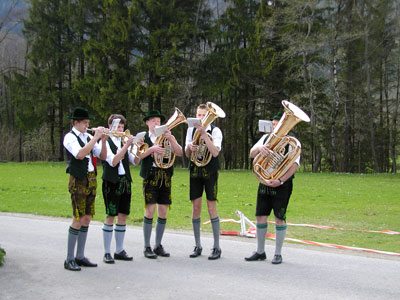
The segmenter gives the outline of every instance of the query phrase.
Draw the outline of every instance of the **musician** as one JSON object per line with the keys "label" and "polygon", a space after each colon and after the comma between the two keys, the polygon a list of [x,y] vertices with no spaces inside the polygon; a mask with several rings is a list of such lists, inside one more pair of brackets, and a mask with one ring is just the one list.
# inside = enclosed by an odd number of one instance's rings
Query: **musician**
{"label": "musician", "polygon": [[[71,195],[73,217],[71,226],[69,228],[67,257],[64,263],[64,268],[73,271],[81,271],[80,266],[91,267],[95,267],[98,265],[91,262],[85,257],[84,253],[89,224],[91,219],[95,213],[95,201],[97,184],[96,179],[96,161],[95,157],[102,159],[106,159],[107,151],[105,144],[106,135],[103,135],[104,127],[98,127],[93,136],[86,132],[90,122],[94,118],[89,116],[88,110],[80,107],[76,107],[69,119],[72,119],[72,130],[65,135],[63,143],[66,150],[67,160],[67,167],[66,172],[70,174],[68,189]],[[77,245],[76,258],[74,254],[76,243]],[[102,141],[101,145],[97,142],[101,139]]]}
{"label": "musician", "polygon": [[[126,228],[126,219],[130,212],[131,198],[131,185],[132,179],[129,166],[129,163],[135,165],[134,156],[129,150],[135,137],[131,135],[127,139],[124,145],[122,141],[122,137],[118,137],[112,136],[107,139],[107,158],[103,163],[103,180],[102,189],[106,213],[105,221],[103,227],[104,256],[103,261],[109,264],[113,264],[115,260],[131,261],[133,257],[129,256],[123,247]],[[124,116],[119,114],[112,114],[108,120],[108,125],[110,129],[112,124],[115,119],[120,119],[118,126],[117,131],[123,133],[125,128],[126,120]],[[113,232],[115,237],[116,249],[114,253],[114,259],[111,255],[110,249]],[[118,218],[113,231],[114,218]]]}
{"label": "musician", "polygon": [[[218,216],[216,203],[217,199],[218,173],[220,166],[218,156],[221,149],[223,136],[221,130],[217,127],[211,124],[205,128],[201,125],[196,124],[195,127],[189,127],[186,136],[185,156],[190,157],[192,152],[194,152],[199,148],[193,142],[194,131],[198,130],[205,142],[208,149],[212,155],[211,161],[205,167],[199,167],[190,161],[190,199],[192,203],[192,225],[194,233],[195,243],[196,244],[193,251],[189,256],[193,258],[200,256],[202,252],[202,247],[200,239],[201,210],[202,204],[202,199],[203,189],[206,193],[208,211],[211,221],[214,240],[212,251],[208,259],[213,260],[220,258],[221,254],[221,249],[219,244],[220,226],[220,221]],[[208,111],[207,105],[202,104],[197,107],[196,114],[196,118],[203,119]],[[212,142],[207,133],[211,134],[213,140]]]}
{"label": "musician", "polygon": [[[265,246],[265,242],[268,224],[267,220],[272,210],[274,211],[276,236],[275,249],[274,257],[271,262],[274,264],[278,264],[282,263],[282,257],[281,252],[286,233],[287,226],[286,223],[286,212],[293,186],[292,180],[300,162],[300,156],[297,159],[284,175],[277,179],[273,180],[272,179],[268,185],[259,184],[258,190],[256,212],[256,221],[257,251],[250,256],[245,258],[246,261],[266,260]],[[269,152],[268,145],[265,144],[268,138],[268,134],[264,134],[261,138],[250,150],[250,157],[253,158],[260,152],[263,157],[268,156]],[[282,116],[282,113],[279,113],[273,117],[273,127],[275,128]]]}
{"label": "musician", "polygon": [[[144,142],[148,144],[149,148],[141,155],[141,159],[135,158],[136,163],[141,162],[141,166],[140,175],[143,179],[143,192],[145,200],[145,212],[143,222],[144,246],[144,256],[153,260],[158,256],[169,257],[170,253],[166,252],[161,243],[166,225],[168,209],[172,202],[171,195],[171,179],[173,175],[173,166],[166,169],[157,167],[154,161],[154,153],[161,155],[164,153],[164,149],[161,145],[155,144],[156,138],[155,131],[155,127],[160,125],[166,118],[157,110],[150,110],[143,119],[148,127],[148,131],[144,138]],[[182,149],[169,129],[163,133],[166,138],[171,144],[172,149],[177,156],[182,156]],[[154,252],[150,245],[150,241],[153,223],[153,217],[157,206],[157,217]]]}

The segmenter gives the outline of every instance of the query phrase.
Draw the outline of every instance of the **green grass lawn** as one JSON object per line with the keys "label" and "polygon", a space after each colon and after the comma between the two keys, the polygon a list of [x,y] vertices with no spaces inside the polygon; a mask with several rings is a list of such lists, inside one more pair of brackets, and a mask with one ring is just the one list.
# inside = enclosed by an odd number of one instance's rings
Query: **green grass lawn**
{"label": "green grass lawn", "polygon": [[[396,252],[400,252],[400,235],[357,232],[352,230],[391,230],[400,232],[400,198],[399,193],[400,175],[384,174],[339,174],[329,173],[315,174],[298,172],[294,181],[294,189],[290,202],[286,220],[291,223],[304,223],[337,227],[349,229],[349,231],[329,230],[289,226],[287,237],[329,243]],[[65,163],[33,162],[35,163],[0,163],[0,211],[24,213],[71,218],[72,214],[69,194],[67,190],[68,176],[65,172]],[[250,220],[255,220],[254,214],[258,182],[250,171],[221,171],[219,176],[218,197],[218,211],[220,218],[238,219],[234,211],[241,210]],[[172,183],[172,195],[173,203],[168,215],[167,228],[191,230],[191,204],[189,200],[189,172],[185,169],[176,169]],[[141,180],[138,166],[131,169],[133,177],[133,193],[131,211],[128,224],[141,226],[144,209],[144,203],[141,190]],[[96,199],[96,213],[94,220],[104,221],[104,206],[101,191],[101,167],[98,178],[98,195]],[[221,223],[221,230],[240,231],[240,224]],[[209,220],[205,200],[203,204],[202,222]],[[211,225],[202,225],[202,231],[211,231]],[[274,225],[269,225],[269,232],[274,232]]]}

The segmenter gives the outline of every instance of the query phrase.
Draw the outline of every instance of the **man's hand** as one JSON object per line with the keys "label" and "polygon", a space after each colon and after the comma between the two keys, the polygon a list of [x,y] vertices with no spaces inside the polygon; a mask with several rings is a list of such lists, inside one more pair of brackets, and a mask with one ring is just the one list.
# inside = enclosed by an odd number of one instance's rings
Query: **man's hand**
{"label": "man's hand", "polygon": [[271,150],[269,148],[269,144],[264,144],[266,145],[260,146],[259,151],[263,157],[267,157],[270,154]]}
{"label": "man's hand", "polygon": [[187,145],[191,152],[196,152],[198,148],[198,146],[193,144],[193,142],[188,143]]}
{"label": "man's hand", "polygon": [[103,138],[104,128],[105,127],[97,127],[95,131],[94,139],[96,140],[100,140],[98,139]]}
{"label": "man's hand", "polygon": [[170,130],[167,130],[163,133],[166,139],[171,142],[173,139],[173,138],[172,134]]}
{"label": "man's hand", "polygon": [[133,142],[135,137],[136,136],[130,135],[127,140],[126,143],[129,147]]}
{"label": "man's hand", "polygon": [[153,153],[158,153],[156,154],[162,155],[164,152],[164,148],[158,145],[154,145],[150,148]]}
{"label": "man's hand", "polygon": [[270,180],[268,185],[267,183],[267,186],[275,188],[276,187],[280,186],[281,185],[281,181],[280,183],[279,179],[275,179],[277,180]]}
{"label": "man's hand", "polygon": [[199,124],[195,124],[194,126],[196,129],[197,130],[198,130],[201,135],[204,136],[205,133],[206,135],[206,131],[203,125]]}

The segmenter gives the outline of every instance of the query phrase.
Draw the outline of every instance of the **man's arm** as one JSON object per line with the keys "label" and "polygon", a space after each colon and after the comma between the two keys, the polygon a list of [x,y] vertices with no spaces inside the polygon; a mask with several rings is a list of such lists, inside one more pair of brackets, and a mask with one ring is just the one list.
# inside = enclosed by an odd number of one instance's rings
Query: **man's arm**
{"label": "man's arm", "polygon": [[127,151],[131,145],[134,139],[134,136],[131,135],[128,139],[128,140],[121,149],[114,157],[112,161],[112,166],[115,167],[124,157]]}
{"label": "man's arm", "polygon": [[[77,159],[81,160],[85,158],[90,153],[97,142],[102,136],[104,129],[103,127],[98,127],[95,132],[95,134],[93,138],[83,147],[81,148],[76,157]],[[103,145],[102,147],[102,153],[103,151]],[[99,157],[102,159],[104,158]]]}

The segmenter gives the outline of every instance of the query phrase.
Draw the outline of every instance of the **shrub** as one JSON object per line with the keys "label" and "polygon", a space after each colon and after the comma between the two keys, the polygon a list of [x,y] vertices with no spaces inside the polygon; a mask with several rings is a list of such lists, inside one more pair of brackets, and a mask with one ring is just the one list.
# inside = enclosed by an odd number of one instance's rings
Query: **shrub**
{"label": "shrub", "polygon": [[5,250],[2,248],[0,248],[0,266],[2,266],[4,262],[4,257],[6,254]]}

